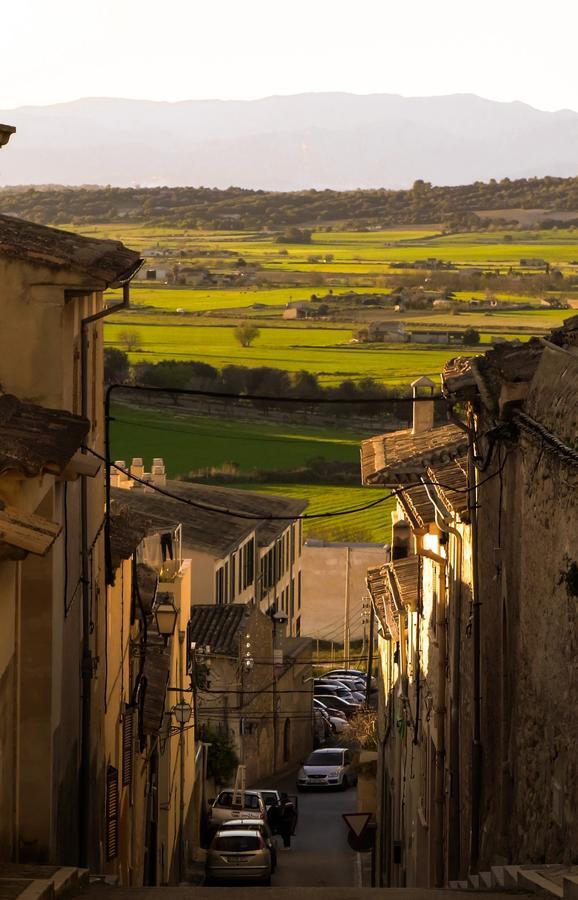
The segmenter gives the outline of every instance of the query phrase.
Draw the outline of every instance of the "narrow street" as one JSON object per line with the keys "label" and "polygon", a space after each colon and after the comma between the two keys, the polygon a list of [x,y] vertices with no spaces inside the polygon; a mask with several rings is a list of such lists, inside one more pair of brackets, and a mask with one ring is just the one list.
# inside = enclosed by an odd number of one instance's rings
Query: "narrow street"
{"label": "narrow street", "polygon": [[[302,886],[315,887],[333,886],[348,887],[360,886],[358,870],[358,855],[352,851],[347,843],[347,829],[341,814],[357,810],[357,793],[355,787],[345,791],[317,791],[305,792],[298,795],[299,816],[296,833],[290,850],[283,849],[282,841],[279,836],[278,867],[272,879],[273,886],[280,887]],[[260,787],[273,786],[290,794],[296,794],[294,772],[284,778],[261,784]]]}

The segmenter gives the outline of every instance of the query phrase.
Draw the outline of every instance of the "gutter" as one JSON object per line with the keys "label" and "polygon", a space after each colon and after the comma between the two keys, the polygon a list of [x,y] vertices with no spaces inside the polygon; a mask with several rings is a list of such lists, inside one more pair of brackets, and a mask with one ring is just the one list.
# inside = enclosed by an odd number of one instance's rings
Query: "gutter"
{"label": "gutter", "polygon": [[[82,650],[81,671],[82,683],[81,706],[81,747],[79,777],[79,859],[81,866],[88,867],[89,862],[90,802],[91,780],[90,776],[91,736],[91,683],[93,676],[93,659],[90,646],[90,567],[89,563],[90,547],[88,537],[88,488],[86,475],[81,475],[81,572],[82,594]],[[130,282],[144,261],[140,261],[113,286],[122,286],[123,298],[121,302],[81,319],[81,414],[87,419],[88,401],[88,330],[89,326],[111,314],[129,307],[130,299],[129,287]],[[110,523],[108,515],[105,520],[105,547],[110,545]],[[110,486],[109,470],[104,474]],[[108,439],[108,429],[105,421],[105,431]],[[84,455],[88,450],[82,449]]]}

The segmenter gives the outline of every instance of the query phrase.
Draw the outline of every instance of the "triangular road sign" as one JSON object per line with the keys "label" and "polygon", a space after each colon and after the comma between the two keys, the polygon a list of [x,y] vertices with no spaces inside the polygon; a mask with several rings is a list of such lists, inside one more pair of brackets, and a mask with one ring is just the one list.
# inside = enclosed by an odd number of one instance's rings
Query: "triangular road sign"
{"label": "triangular road sign", "polygon": [[354,812],[356,813],[342,814],[343,819],[356,837],[360,837],[371,819],[372,815],[371,813],[361,812]]}

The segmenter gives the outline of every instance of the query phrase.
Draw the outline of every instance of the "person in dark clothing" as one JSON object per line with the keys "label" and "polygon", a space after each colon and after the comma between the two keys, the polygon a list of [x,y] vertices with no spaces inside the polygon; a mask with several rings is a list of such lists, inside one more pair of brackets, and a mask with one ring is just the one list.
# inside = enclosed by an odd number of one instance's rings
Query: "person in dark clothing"
{"label": "person in dark clothing", "polygon": [[282,837],[285,848],[290,849],[291,845],[291,835],[292,835],[296,817],[295,808],[293,804],[286,793],[282,793],[280,800],[279,818],[278,829]]}

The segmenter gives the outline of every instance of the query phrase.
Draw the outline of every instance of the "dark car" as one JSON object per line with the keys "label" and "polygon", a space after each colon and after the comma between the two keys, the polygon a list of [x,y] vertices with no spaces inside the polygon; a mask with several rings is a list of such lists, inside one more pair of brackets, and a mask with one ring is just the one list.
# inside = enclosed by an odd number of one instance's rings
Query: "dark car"
{"label": "dark car", "polygon": [[349,719],[352,716],[359,710],[360,706],[359,704],[349,702],[336,695],[317,695],[316,693],[315,697],[323,702],[328,708],[341,710]]}

